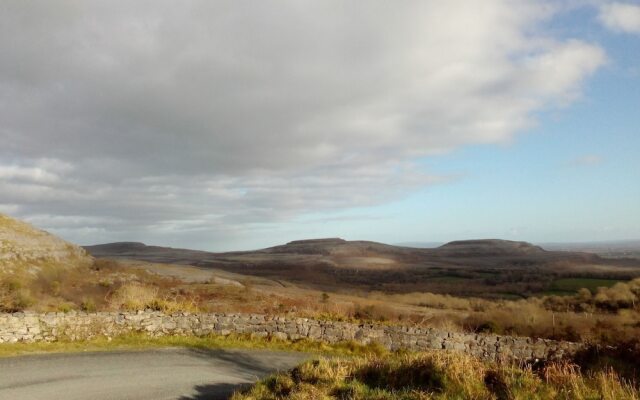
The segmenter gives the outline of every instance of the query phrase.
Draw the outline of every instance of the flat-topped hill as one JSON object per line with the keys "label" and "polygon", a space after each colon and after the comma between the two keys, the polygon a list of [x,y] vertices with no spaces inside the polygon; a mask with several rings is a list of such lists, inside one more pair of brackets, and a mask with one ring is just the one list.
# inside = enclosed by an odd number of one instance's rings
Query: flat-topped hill
{"label": "flat-topped hill", "polygon": [[[284,245],[276,246],[258,251],[264,253],[279,254],[318,255],[352,257],[391,255],[400,255],[410,249],[369,241],[349,241],[338,238],[329,238],[327,239],[321,239],[299,240],[290,242]],[[414,250],[421,251],[416,249],[411,249],[410,252]]]}
{"label": "flat-topped hill", "polygon": [[20,270],[25,272],[34,273],[43,268],[72,268],[82,265],[87,265],[92,262],[92,257],[82,248],[67,242],[45,231],[36,228],[25,222],[0,214],[0,272],[16,272]]}
{"label": "flat-topped hill", "polygon": [[339,238],[325,238],[292,241],[285,244],[258,250],[217,253],[146,245],[134,242],[116,243],[85,247],[93,256],[135,259],[153,262],[186,264],[295,283],[334,290],[338,288],[364,288],[369,290],[410,291],[430,291],[450,293],[495,292],[496,284],[503,284],[505,291],[529,290],[532,281],[540,280],[540,275],[549,277],[564,273],[573,275],[599,276],[603,273],[618,275],[626,279],[640,275],[640,264],[603,259],[593,254],[575,252],[547,251],[531,243],[494,239],[456,241],[431,249],[396,246],[368,241],[350,241]]}
{"label": "flat-topped hill", "polygon": [[545,250],[540,247],[527,242],[495,239],[482,239],[480,240],[469,240],[453,241],[445,244],[437,248],[436,251],[439,254],[445,254],[455,256],[484,256],[507,255],[533,255],[545,253]]}
{"label": "flat-topped hill", "polygon": [[502,265],[540,265],[559,260],[586,262],[602,262],[597,255],[577,252],[547,251],[540,247],[526,242],[492,239],[469,240],[453,241],[439,247],[430,249],[396,246],[368,241],[349,241],[338,238],[327,238],[291,241],[286,244],[258,250],[217,253],[203,251],[157,246],[150,246],[136,242],[119,242],[85,247],[93,256],[138,259],[147,261],[196,264],[211,263],[254,267],[267,264],[271,267],[293,263],[301,267],[310,264],[331,265],[335,267],[355,269],[387,268],[394,269],[402,265],[431,267],[443,263],[449,266],[459,263],[463,266],[479,266],[498,267]]}
{"label": "flat-topped hill", "polygon": [[320,245],[320,246],[324,245],[326,246],[347,244],[348,242],[346,240],[339,238],[323,238],[319,239],[313,239],[297,240],[289,242],[284,246],[310,245]]}

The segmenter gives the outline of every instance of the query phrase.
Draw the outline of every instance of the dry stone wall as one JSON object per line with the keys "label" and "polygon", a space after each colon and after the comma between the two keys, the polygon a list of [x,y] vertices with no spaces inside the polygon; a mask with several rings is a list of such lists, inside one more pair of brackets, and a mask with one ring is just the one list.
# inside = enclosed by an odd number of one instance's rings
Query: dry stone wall
{"label": "dry stone wall", "polygon": [[290,318],[277,316],[238,314],[200,314],[182,313],[170,315],[159,312],[147,312],[49,313],[40,314],[24,312],[9,314],[0,314],[0,343],[90,339],[97,336],[111,337],[132,332],[143,332],[153,336],[172,335],[191,335],[202,336],[209,335],[250,334],[257,337],[273,337],[281,339],[294,340],[306,338],[331,343],[352,340],[363,344],[377,342],[392,350],[403,348],[414,350],[441,349],[457,350],[487,359],[530,360],[539,359],[557,359],[579,350],[580,344],[529,338],[450,332],[429,328],[390,326],[314,320],[305,318]]}

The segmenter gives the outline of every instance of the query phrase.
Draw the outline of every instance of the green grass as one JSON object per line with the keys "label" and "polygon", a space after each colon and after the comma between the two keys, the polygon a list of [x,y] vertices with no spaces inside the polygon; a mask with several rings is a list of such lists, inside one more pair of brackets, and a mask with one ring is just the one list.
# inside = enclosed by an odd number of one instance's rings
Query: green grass
{"label": "green grass", "polygon": [[201,337],[187,336],[172,336],[152,337],[142,333],[134,333],[115,337],[111,339],[103,337],[82,341],[75,341],[63,340],[54,342],[18,343],[8,343],[0,344],[0,357],[10,357],[30,354],[53,353],[91,352],[102,351],[133,351],[160,348],[181,348],[216,349],[225,348],[292,351],[302,352],[314,354],[352,356],[372,354],[383,354],[387,351],[379,344],[362,345],[355,342],[343,342],[336,344],[330,344],[308,340],[288,341],[271,338],[256,338],[249,335],[235,334],[224,336],[213,335]]}
{"label": "green grass", "polygon": [[493,278],[498,276],[500,275],[494,272],[485,272],[473,271],[473,273],[474,277],[487,278]]}
{"label": "green grass", "polygon": [[593,294],[597,289],[599,287],[610,287],[622,280],[610,279],[580,278],[562,278],[554,281],[551,286],[550,291],[566,292],[571,293],[575,293],[582,288],[588,288]]}

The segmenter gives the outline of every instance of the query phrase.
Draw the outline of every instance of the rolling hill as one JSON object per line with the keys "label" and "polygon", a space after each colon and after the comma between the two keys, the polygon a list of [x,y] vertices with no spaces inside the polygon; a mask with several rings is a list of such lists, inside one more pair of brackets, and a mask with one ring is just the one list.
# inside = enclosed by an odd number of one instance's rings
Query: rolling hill
{"label": "rolling hill", "polygon": [[194,265],[206,268],[214,268],[242,274],[289,281],[313,288],[327,290],[377,290],[391,292],[426,291],[464,295],[532,294],[549,288],[554,279],[567,277],[628,279],[640,275],[640,264],[631,260],[610,260],[588,253],[545,250],[529,243],[494,239],[459,241],[451,242],[436,248],[413,248],[366,241],[348,241],[337,238],[292,241],[286,244],[259,250],[217,253],[145,245],[141,243],[122,242],[85,247],[95,257],[145,260],[143,261]]}

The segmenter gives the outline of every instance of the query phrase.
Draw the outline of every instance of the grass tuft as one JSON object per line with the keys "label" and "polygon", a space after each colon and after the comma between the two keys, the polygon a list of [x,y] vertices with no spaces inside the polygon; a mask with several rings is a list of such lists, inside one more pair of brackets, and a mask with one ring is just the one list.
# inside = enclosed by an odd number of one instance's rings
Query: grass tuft
{"label": "grass tuft", "polygon": [[569,364],[552,364],[538,371],[505,364],[487,363],[463,354],[439,351],[425,353],[403,354],[390,354],[385,357],[365,356],[360,358],[324,359],[306,362],[294,370],[267,378],[250,389],[234,394],[232,400],[321,399],[330,398],[356,400],[373,399],[384,400],[399,399],[412,400],[435,399],[449,400],[458,399],[534,400],[553,399],[603,399],[638,400],[638,390],[610,371],[593,374],[582,374],[576,366]]}

